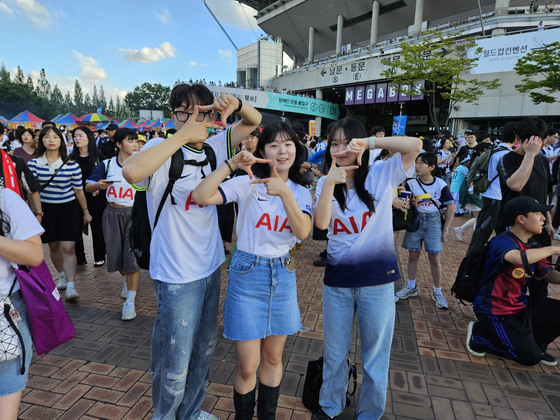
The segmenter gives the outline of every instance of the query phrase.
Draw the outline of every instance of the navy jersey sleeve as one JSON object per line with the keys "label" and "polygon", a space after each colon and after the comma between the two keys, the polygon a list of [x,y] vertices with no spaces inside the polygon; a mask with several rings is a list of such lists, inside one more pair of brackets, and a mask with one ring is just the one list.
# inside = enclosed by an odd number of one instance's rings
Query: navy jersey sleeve
{"label": "navy jersey sleeve", "polygon": [[440,202],[444,205],[452,204],[455,200],[454,200],[449,188],[446,184],[442,189],[441,191]]}
{"label": "navy jersey sleeve", "polygon": [[107,161],[102,161],[97,167],[92,174],[86,181],[86,183],[95,183],[103,179],[105,179]]}

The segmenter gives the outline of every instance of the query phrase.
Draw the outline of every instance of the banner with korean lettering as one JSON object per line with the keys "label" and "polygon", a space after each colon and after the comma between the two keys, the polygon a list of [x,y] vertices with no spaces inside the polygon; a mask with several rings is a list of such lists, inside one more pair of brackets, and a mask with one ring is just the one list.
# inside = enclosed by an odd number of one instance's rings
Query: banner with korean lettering
{"label": "banner with korean lettering", "polygon": [[338,105],[322,100],[293,95],[252,90],[235,88],[229,88],[214,86],[207,86],[212,92],[215,98],[224,93],[240,98],[241,100],[250,104],[255,108],[282,111],[303,114],[318,117],[322,117],[334,120],[338,119],[340,112]]}
{"label": "banner with korean lettering", "polygon": [[479,58],[478,65],[471,70],[469,74],[480,74],[512,71],[518,59],[519,59],[532,50],[542,48],[544,44],[548,44],[560,40],[560,28],[547,30],[483,39],[477,41],[477,47],[469,50],[467,54],[470,59],[476,56],[476,48],[480,47],[484,50],[478,55]]}

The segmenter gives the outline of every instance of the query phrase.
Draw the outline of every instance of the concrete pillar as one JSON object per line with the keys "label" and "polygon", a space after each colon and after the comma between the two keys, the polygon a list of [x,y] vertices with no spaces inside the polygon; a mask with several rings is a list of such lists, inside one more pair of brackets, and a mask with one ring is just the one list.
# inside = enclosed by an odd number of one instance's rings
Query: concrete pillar
{"label": "concrete pillar", "polygon": [[417,35],[421,30],[422,26],[423,18],[424,0],[416,0],[414,23],[413,27],[414,27],[413,31],[414,35]]}
{"label": "concrete pillar", "polygon": [[336,45],[336,54],[339,55],[342,53],[342,34],[344,22],[344,18],[342,15],[338,15],[337,18],[337,24]]}
{"label": "concrete pillar", "polygon": [[508,15],[509,10],[510,0],[495,0],[495,15],[498,16]]}
{"label": "concrete pillar", "polygon": [[377,43],[378,34],[378,30],[379,12],[380,5],[379,1],[375,0],[373,2],[372,18],[370,38],[370,48],[374,48],[376,43]]}
{"label": "concrete pillar", "polygon": [[312,26],[310,26],[309,29],[308,52],[308,57],[307,59],[310,63],[313,59],[314,46],[314,42],[315,28]]}
{"label": "concrete pillar", "polygon": [[[317,127],[317,135],[320,136],[321,134],[322,117],[318,116],[315,116],[316,123]],[[315,98],[318,99],[322,100],[323,98],[323,93],[321,89],[316,89]]]}

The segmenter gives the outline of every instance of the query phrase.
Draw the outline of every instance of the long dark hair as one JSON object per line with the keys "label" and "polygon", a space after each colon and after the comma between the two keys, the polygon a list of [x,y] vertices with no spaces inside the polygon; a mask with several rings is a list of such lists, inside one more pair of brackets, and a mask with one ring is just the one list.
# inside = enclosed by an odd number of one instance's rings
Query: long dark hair
{"label": "long dark hair", "polygon": [[[263,158],[261,153],[264,149],[266,144],[273,142],[279,133],[283,135],[285,139],[293,141],[296,149],[296,155],[293,163],[289,170],[288,178],[294,182],[303,186],[303,178],[300,172],[301,166],[305,160],[306,152],[305,148],[300,142],[294,130],[287,124],[281,121],[274,121],[265,126],[259,137],[258,143],[254,155],[258,158]],[[258,163],[253,165],[252,170],[253,174],[262,179],[270,177],[270,167],[268,163]]]}
{"label": "long dark hair", "polygon": [[[82,131],[86,136],[88,140],[88,160],[91,165],[95,168],[99,163],[99,153],[98,149],[93,132],[88,127],[84,126],[79,126],[72,131],[72,138],[74,138],[76,131]],[[80,152],[74,141],[74,147],[72,152],[69,156],[69,158],[75,161],[80,157]]]}
{"label": "long dark hair", "polygon": [[[368,136],[366,129],[359,121],[351,118],[345,118],[334,123],[331,128],[326,151],[324,156],[325,166],[329,168],[332,166],[331,146],[333,139],[341,129],[344,134],[344,137],[348,139],[359,138],[367,138]],[[358,197],[367,206],[369,211],[373,213],[375,210],[373,197],[365,187],[365,183],[369,170],[368,166],[369,158],[369,150],[367,149],[362,156],[362,164],[354,173],[354,183]],[[347,189],[346,184],[337,184],[334,189],[334,196],[338,202],[340,207],[343,212],[347,209],[346,203]]]}
{"label": "long dark hair", "polygon": [[62,160],[65,161],[68,159],[68,154],[65,139],[61,131],[57,127],[53,126],[48,126],[43,128],[40,133],[38,142],[37,157],[43,156],[46,152],[46,148],[43,143],[43,139],[45,135],[52,131],[57,135],[60,139],[59,153]]}

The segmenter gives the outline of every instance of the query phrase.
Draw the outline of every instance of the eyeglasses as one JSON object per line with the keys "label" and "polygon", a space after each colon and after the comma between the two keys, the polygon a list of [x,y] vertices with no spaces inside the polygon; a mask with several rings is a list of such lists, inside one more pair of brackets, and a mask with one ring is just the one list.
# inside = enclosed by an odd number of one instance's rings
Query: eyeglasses
{"label": "eyeglasses", "polygon": [[[180,122],[184,122],[188,121],[188,120],[193,113],[179,110],[180,111],[173,111],[173,113],[178,121]],[[196,119],[197,122],[203,122],[207,116],[212,115],[213,111],[199,111],[199,112]]]}

